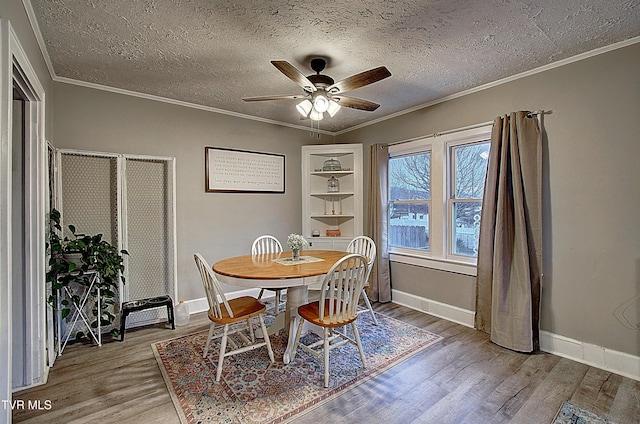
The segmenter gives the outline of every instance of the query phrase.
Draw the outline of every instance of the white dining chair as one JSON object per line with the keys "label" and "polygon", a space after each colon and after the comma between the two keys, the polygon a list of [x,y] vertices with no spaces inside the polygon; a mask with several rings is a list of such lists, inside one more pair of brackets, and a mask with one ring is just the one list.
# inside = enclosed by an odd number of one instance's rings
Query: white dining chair
{"label": "white dining chair", "polygon": [[[194,257],[197,267],[200,273],[209,306],[208,315],[211,322],[204,350],[203,358],[207,357],[211,341],[221,336],[220,348],[217,366],[216,382],[220,381],[224,359],[226,357],[266,346],[271,363],[275,361],[270,341],[264,321],[263,315],[266,311],[266,306],[253,297],[247,296],[227,300],[221,287],[211,268],[200,254],[196,253]],[[257,341],[254,331],[253,322],[253,317],[258,317],[263,336],[262,341]],[[214,336],[215,327],[219,325],[223,325],[223,332]],[[241,344],[235,342],[231,335],[236,335]],[[231,345],[231,350],[227,352],[227,344]],[[249,338],[243,333],[248,332]]]}
{"label": "white dining chair", "polygon": [[[357,311],[358,301],[363,288],[368,265],[365,256],[358,254],[348,254],[335,263],[325,276],[320,293],[320,299],[316,302],[308,303],[299,307],[298,312],[300,318],[296,333],[291,359],[295,358],[296,352],[298,347],[324,361],[324,387],[329,387],[329,352],[347,343],[351,343],[357,346],[363,367],[365,367],[365,358],[363,349],[355,322],[358,315]],[[307,346],[300,341],[303,326],[305,321],[323,328],[323,339]],[[337,329],[350,324],[353,334],[353,338]]]}
{"label": "white dining chair", "polygon": [[[283,248],[278,239],[270,235],[262,235],[254,240],[251,249],[251,254],[256,255],[272,253],[279,253],[283,251]],[[261,288],[258,296],[258,300],[261,300],[265,290],[275,291],[275,303],[273,316],[276,316],[280,313],[279,308],[282,301],[281,296],[283,289],[275,288]]]}
{"label": "white dining chair", "polygon": [[357,236],[348,244],[346,251],[352,253],[358,253],[364,256],[368,259],[367,273],[365,277],[365,284],[362,293],[362,297],[367,308],[359,310],[359,313],[364,313],[369,312],[375,325],[378,325],[378,321],[366,292],[366,289],[369,285],[369,278],[373,264],[376,258],[377,249],[374,241],[370,238],[366,236]]}

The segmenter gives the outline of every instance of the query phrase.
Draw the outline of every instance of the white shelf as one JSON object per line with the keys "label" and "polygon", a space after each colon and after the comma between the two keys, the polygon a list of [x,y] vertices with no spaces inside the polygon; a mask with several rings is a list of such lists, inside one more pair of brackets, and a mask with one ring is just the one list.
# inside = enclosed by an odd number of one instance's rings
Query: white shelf
{"label": "white shelf", "polygon": [[[314,248],[343,250],[351,239],[363,233],[363,189],[362,144],[339,144],[337,145],[324,145],[302,146],[302,234],[313,244]],[[343,169],[339,171],[321,171],[324,162],[332,157],[339,160]],[[340,185],[340,192],[328,192],[328,180],[332,177],[338,178]],[[339,229],[342,234],[338,237],[324,237],[327,229]],[[313,230],[318,230],[322,237],[311,237]]]}
{"label": "white shelf", "polygon": [[348,170],[346,171],[313,171],[309,173],[312,175],[316,175],[326,177],[334,176],[339,178],[341,176],[354,174],[354,170]]}
{"label": "white shelf", "polygon": [[309,193],[310,196],[323,197],[346,197],[353,196],[356,194],[353,192],[344,192],[340,191],[342,192],[325,192]]}

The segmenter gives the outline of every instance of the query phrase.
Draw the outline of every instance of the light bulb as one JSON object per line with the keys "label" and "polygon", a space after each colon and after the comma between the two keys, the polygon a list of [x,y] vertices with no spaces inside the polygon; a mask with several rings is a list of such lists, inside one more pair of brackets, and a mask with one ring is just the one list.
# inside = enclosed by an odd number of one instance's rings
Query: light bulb
{"label": "light bulb", "polygon": [[321,113],[326,112],[329,106],[329,101],[325,96],[321,95],[317,95],[314,100],[313,106],[316,111]]}
{"label": "light bulb", "polygon": [[318,112],[315,108],[310,112],[309,117],[312,120],[318,121],[323,119],[323,114],[322,112]]}
{"label": "light bulb", "polygon": [[299,103],[296,107],[299,112],[303,117],[307,117],[313,106],[311,102],[307,99],[306,99]]}
{"label": "light bulb", "polygon": [[338,103],[333,100],[331,100],[330,99],[329,104],[327,111],[332,118],[338,111],[341,107]]}

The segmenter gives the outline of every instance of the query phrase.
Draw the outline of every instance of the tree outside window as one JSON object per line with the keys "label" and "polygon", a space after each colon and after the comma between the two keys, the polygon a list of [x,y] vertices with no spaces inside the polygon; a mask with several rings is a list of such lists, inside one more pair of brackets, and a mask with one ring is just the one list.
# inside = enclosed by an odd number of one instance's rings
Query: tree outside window
{"label": "tree outside window", "polygon": [[450,154],[450,164],[452,180],[450,186],[450,199],[452,224],[450,233],[452,242],[450,252],[455,255],[477,257],[477,252],[482,201],[489,153],[490,143],[485,141],[475,143],[452,146]]}
{"label": "tree outside window", "polygon": [[389,159],[389,245],[393,246],[424,250],[429,251],[429,214],[431,195],[431,152],[423,152],[404,156]]}

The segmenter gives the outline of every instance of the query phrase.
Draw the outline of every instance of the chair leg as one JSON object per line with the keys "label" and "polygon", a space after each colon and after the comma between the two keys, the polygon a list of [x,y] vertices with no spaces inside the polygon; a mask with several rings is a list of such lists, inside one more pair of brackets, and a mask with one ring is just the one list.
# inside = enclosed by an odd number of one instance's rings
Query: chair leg
{"label": "chair leg", "polygon": [[327,388],[329,387],[329,364],[330,342],[329,338],[330,334],[329,328],[325,327],[324,330],[324,344],[323,348],[324,358],[324,387]]}
{"label": "chair leg", "polygon": [[255,337],[253,323],[252,318],[248,318],[250,319],[247,319],[247,327],[250,334],[250,338],[251,344],[255,344]]}
{"label": "chair leg", "polygon": [[365,360],[365,358],[359,334],[357,327],[354,320],[351,324],[354,335],[359,352],[363,367],[364,368],[366,367]]}
{"label": "chair leg", "polygon": [[224,329],[223,335],[221,340],[220,351],[218,362],[216,377],[216,382],[219,382],[221,376],[222,370],[225,354],[228,336],[229,324],[225,324]]}
{"label": "chair leg", "polygon": [[264,324],[263,314],[259,315],[258,316],[260,323],[261,328],[264,335],[264,341],[265,341],[269,356],[271,363],[275,362],[274,354],[271,345],[270,340],[265,323]]}
{"label": "chair leg", "polygon": [[261,299],[263,295],[265,290],[263,289],[261,289],[257,298],[258,300],[262,300]]}
{"label": "chair leg", "polygon": [[210,345],[214,330],[215,326],[215,325],[213,322],[210,326],[204,351],[203,358],[206,358]]}
{"label": "chair leg", "polygon": [[370,313],[375,326],[378,325],[378,322],[372,307],[365,290],[363,288],[362,295],[362,296],[365,302],[366,306]]}
{"label": "chair leg", "polygon": [[294,341],[293,345],[293,349],[290,360],[291,361],[295,358],[297,350],[298,344],[300,341],[304,320],[301,316],[299,319],[298,327],[297,327]]}

